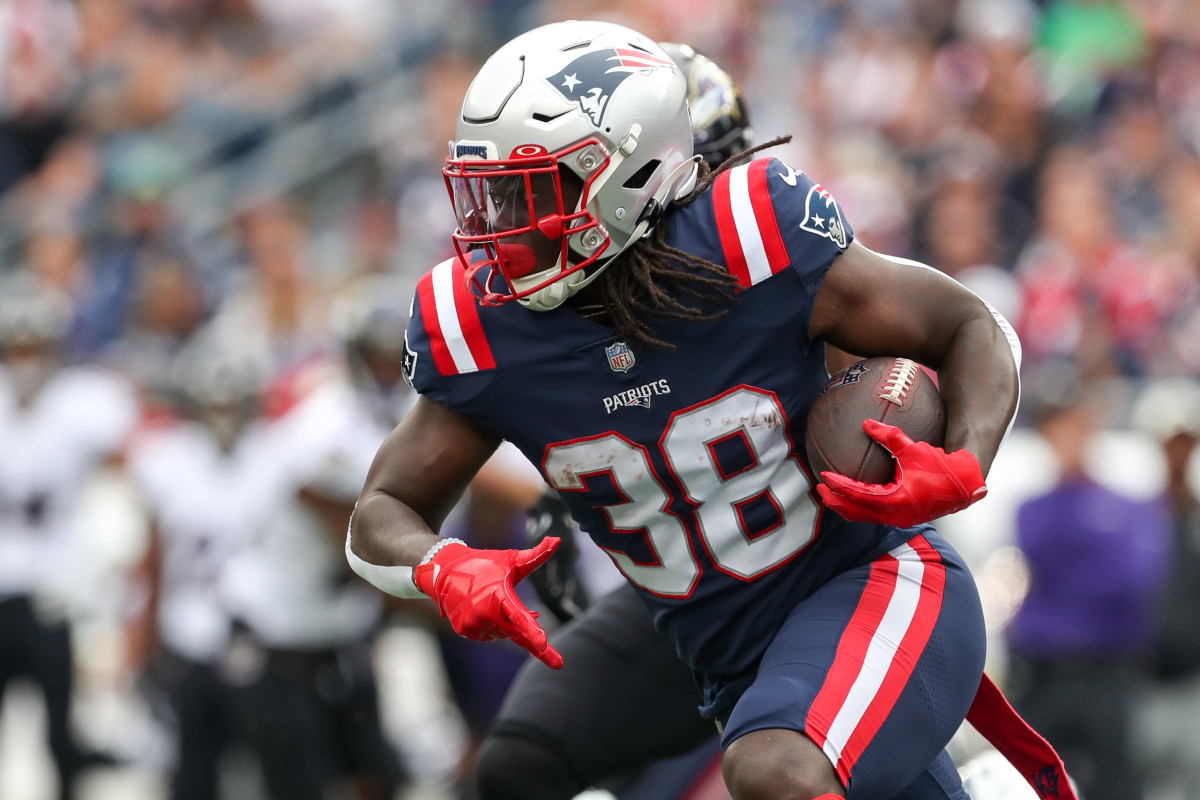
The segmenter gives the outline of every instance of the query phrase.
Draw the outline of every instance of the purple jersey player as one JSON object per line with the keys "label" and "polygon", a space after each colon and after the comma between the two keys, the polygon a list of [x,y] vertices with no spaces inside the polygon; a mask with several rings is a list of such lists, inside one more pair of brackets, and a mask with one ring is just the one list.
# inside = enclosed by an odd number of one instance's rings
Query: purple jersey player
{"label": "purple jersey player", "polygon": [[[703,712],[722,729],[723,773],[733,798],[961,798],[965,795],[944,746],[966,715],[981,684],[985,637],[976,588],[960,557],[926,523],[984,496],[984,476],[1016,408],[1018,364],[1004,325],[980,299],[934,270],[876,254],[857,243],[831,192],[778,160],[762,159],[709,174],[693,155],[685,81],[666,53],[648,37],[608,23],[570,22],[536,28],[499,49],[471,83],[445,173],[458,218],[458,256],[435,267],[420,281],[408,334],[406,373],[422,399],[380,449],[359,501],[347,543],[348,558],[360,574],[392,594],[432,597],[459,633],[476,639],[511,638],[553,668],[563,661],[512,587],[552,555],[553,538],[530,550],[484,551],[436,535],[446,513],[499,442],[508,439],[539,467],[585,531],[609,554],[701,685]],[[895,454],[899,477],[894,484],[868,487],[827,473],[818,486],[801,453],[806,410],[825,380],[825,344],[863,355],[902,354],[938,369],[948,417],[946,449],[913,442],[891,426],[866,426],[869,434]]]}

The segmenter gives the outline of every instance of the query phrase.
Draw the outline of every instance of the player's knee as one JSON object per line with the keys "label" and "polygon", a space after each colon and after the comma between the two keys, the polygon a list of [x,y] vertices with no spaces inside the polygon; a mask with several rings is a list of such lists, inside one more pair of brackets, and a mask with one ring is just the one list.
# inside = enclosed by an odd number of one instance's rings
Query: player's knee
{"label": "player's knee", "polygon": [[842,787],[829,761],[810,739],[798,732],[785,730],[766,730],[750,733],[737,739],[726,750],[722,765],[725,782],[734,800],[812,800],[830,795],[843,796]]}
{"label": "player's knee", "polygon": [[480,800],[569,800],[587,788],[578,784],[564,758],[554,749],[536,740],[513,736],[493,735],[485,739],[478,758],[476,772]]}

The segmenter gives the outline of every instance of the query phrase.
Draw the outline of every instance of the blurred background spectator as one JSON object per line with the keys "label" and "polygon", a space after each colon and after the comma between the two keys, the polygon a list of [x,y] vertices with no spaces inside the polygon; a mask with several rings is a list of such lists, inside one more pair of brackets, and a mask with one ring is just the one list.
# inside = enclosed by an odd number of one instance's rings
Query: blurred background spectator
{"label": "blurred background spectator", "polygon": [[1167,569],[1170,534],[1167,509],[1157,502],[1126,497],[1090,477],[1085,455],[1101,425],[1095,394],[1070,366],[1048,367],[1026,384],[1025,401],[1036,429],[1052,449],[1059,475],[1048,491],[1026,501],[1017,511],[1016,539],[1030,571],[1028,594],[1009,626],[1010,669],[1009,696],[1014,706],[1041,734],[1054,743],[1085,798],[1096,800],[1133,800],[1144,796],[1133,736],[1136,709],[1148,680],[1156,610]]}
{"label": "blurred background spectator", "polygon": [[1191,732],[1200,713],[1200,578],[1200,472],[1197,468],[1200,439],[1200,384],[1176,378],[1157,381],[1144,390],[1133,409],[1133,424],[1160,444],[1166,466],[1164,499],[1170,511],[1173,532],[1169,573],[1162,596],[1154,650],[1154,682],[1135,732],[1145,758],[1150,786],[1165,796],[1198,800],[1200,796],[1200,743]]}
{"label": "blurred background spectator", "polygon": [[[364,276],[383,276],[406,297],[423,271],[448,254],[452,216],[439,170],[461,96],[483,58],[518,32],[555,19],[598,17],[628,24],[659,40],[685,41],[717,59],[738,78],[750,101],[758,142],[789,132],[795,139],[771,153],[818,177],[837,196],[864,244],[926,261],[965,283],[1008,316],[1023,336],[1027,377],[1067,364],[1088,388],[1096,429],[1082,458],[1093,481],[1139,501],[1169,496],[1176,527],[1174,566],[1160,606],[1159,681],[1191,647],[1175,621],[1196,619],[1186,590],[1186,485],[1196,486],[1195,458],[1183,459],[1184,438],[1131,419],[1144,387],[1168,379],[1195,390],[1200,372],[1200,6],[1190,0],[606,0],[37,0],[0,2],[0,273],[18,275],[65,298],[72,312],[59,348],[63,362],[125,381],[140,402],[142,432],[158,432],[181,412],[170,382],[174,363],[198,335],[237,351],[263,373],[265,414],[281,414],[346,383],[336,299]],[[81,738],[128,752],[166,735],[151,725],[124,658],[129,618],[140,609],[137,582],[126,579],[148,551],[150,515],[118,459],[99,463],[77,490],[82,586],[104,588],[79,595],[66,611],[77,684],[71,713]],[[405,604],[391,604],[373,644],[383,731],[414,771],[410,797],[455,798],[469,764],[469,725],[487,724],[486,702],[466,699],[469,683],[492,669],[458,654],[451,682],[435,637],[442,623]],[[1064,489],[1053,448],[1027,406],[991,474],[988,500],[941,524],[969,558],[984,590],[996,677],[1008,678],[1005,627],[1018,642],[1041,604],[1017,550],[1018,532],[1041,515],[1017,510],[1032,497]],[[53,760],[38,738],[15,733],[42,706],[16,682],[0,719],[0,797],[41,800],[57,792]],[[164,756],[87,776],[84,800],[165,797]],[[1149,798],[1195,798],[1200,754],[1151,749]],[[1197,694],[1181,666],[1178,679],[1156,685],[1168,712]],[[32,585],[37,570],[13,567],[12,587]],[[396,410],[396,398],[376,394],[372,408]],[[0,526],[0,550],[18,539]]]}

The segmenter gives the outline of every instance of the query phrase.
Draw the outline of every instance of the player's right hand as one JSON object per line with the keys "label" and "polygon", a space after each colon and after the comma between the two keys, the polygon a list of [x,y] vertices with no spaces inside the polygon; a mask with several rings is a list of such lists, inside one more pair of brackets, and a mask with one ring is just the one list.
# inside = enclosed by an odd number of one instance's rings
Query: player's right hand
{"label": "player's right hand", "polygon": [[548,560],[559,544],[559,539],[549,536],[534,548],[523,550],[480,550],[458,543],[451,543],[438,550],[430,561],[414,568],[413,578],[418,588],[436,602],[442,615],[448,619],[456,633],[479,642],[508,637],[555,670],[562,667],[563,658],[548,642],[546,633],[536,621],[536,615],[524,606],[515,593],[515,585]]}
{"label": "player's right hand", "polygon": [[897,427],[868,419],[862,425],[867,435],[891,452],[896,461],[895,479],[887,484],[867,484],[830,471],[822,472],[822,483],[817,486],[817,491],[825,505],[849,520],[892,525],[903,528],[912,527],[961,510],[986,496],[987,489],[978,460],[972,453],[964,449],[949,452],[925,442],[915,441]]}

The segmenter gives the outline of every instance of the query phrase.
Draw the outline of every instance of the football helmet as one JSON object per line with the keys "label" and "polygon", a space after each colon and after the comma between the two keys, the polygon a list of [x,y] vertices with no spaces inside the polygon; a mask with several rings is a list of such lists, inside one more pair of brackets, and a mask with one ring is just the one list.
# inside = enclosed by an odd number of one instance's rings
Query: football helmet
{"label": "football helmet", "polygon": [[201,333],[189,341],[176,357],[172,367],[172,384],[181,409],[207,427],[222,450],[230,452],[240,439],[243,432],[260,412],[261,400],[266,387],[266,372],[261,364],[232,346]]}
{"label": "football helmet", "polygon": [[696,169],[684,74],[656,42],[628,28],[606,22],[570,21],[541,26],[511,40],[486,61],[466,93],[444,175],[459,225],[452,238],[465,266],[467,287],[484,303],[497,304],[515,299],[534,310],[552,310],[593,280],[619,253],[650,232],[662,208],[695,187]]}
{"label": "football helmet", "polygon": [[331,310],[331,325],[342,346],[349,379],[357,394],[392,425],[397,424],[409,405],[410,393],[405,382],[405,335],[409,320],[408,303],[411,294],[400,280],[384,276],[368,276],[354,282],[337,297]]}
{"label": "football helmet", "polygon": [[689,45],[663,42],[661,46],[681,69],[686,77],[692,122],[694,152],[699,155],[714,169],[729,158],[750,148],[753,137],[748,108],[743,92],[732,76],[716,62],[697,51]]}
{"label": "football helmet", "polygon": [[68,337],[73,319],[73,309],[71,301],[65,293],[40,282],[30,274],[19,271],[6,276],[0,284],[0,345],[7,350],[21,348],[54,348]]}
{"label": "football helmet", "polygon": [[7,379],[20,402],[25,403],[32,399],[59,369],[65,355],[64,347],[74,321],[74,310],[70,298],[64,293],[39,281],[26,271],[16,271],[0,280],[0,360],[4,363]]}

